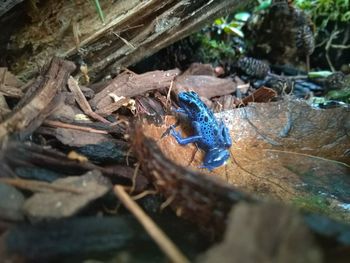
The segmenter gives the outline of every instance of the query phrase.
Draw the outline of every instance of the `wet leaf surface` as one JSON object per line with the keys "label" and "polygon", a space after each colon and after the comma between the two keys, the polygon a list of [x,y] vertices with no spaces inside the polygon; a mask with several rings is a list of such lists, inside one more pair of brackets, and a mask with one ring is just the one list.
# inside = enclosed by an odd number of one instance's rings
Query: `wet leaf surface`
{"label": "wet leaf surface", "polygon": [[[228,183],[253,194],[258,197],[270,198],[294,204],[307,210],[326,214],[334,218],[350,222],[350,166],[350,158],[348,154],[350,147],[349,133],[350,129],[350,113],[345,109],[338,108],[325,110],[314,109],[302,101],[287,101],[264,104],[252,104],[247,107],[221,113],[217,115],[229,127],[233,141],[231,149],[231,159],[226,166],[220,167],[211,172],[199,168],[203,159],[203,152],[197,149],[195,145],[179,146],[172,136],[161,137],[170,125],[175,123],[175,117],[166,117],[165,125],[158,127],[149,124],[144,127],[146,135],[155,139],[163,152],[170,159],[183,166],[189,166],[193,169],[198,169],[213,176],[219,177]],[[181,125],[184,137],[194,134],[190,128]]]}

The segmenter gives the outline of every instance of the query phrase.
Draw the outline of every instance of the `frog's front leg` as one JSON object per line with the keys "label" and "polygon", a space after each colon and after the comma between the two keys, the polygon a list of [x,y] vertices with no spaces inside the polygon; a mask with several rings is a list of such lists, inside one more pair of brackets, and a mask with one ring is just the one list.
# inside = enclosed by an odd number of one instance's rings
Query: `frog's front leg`
{"label": "frog's front leg", "polygon": [[224,147],[228,148],[232,146],[232,143],[230,134],[228,129],[222,121],[221,122],[219,126],[220,133],[222,142]]}
{"label": "frog's front leg", "polygon": [[[197,142],[202,139],[202,135],[200,134],[192,136],[185,138],[183,138],[180,132],[176,131],[174,126],[173,125],[169,128],[171,128],[170,133],[177,141],[179,144],[184,145],[189,143],[193,143]],[[193,122],[194,128],[194,130],[198,133],[199,130],[200,132],[199,126],[200,125],[196,122]]]}

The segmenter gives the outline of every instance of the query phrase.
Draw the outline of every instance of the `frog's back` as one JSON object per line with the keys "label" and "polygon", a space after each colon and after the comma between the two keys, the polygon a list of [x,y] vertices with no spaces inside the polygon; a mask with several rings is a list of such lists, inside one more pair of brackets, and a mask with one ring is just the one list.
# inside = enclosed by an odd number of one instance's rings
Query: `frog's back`
{"label": "frog's back", "polygon": [[209,149],[216,147],[219,143],[218,138],[219,130],[219,126],[217,121],[212,111],[202,102],[203,107],[202,107],[201,111],[197,112],[195,117],[195,121],[199,124],[201,133],[202,134],[202,138],[199,143],[200,148]]}

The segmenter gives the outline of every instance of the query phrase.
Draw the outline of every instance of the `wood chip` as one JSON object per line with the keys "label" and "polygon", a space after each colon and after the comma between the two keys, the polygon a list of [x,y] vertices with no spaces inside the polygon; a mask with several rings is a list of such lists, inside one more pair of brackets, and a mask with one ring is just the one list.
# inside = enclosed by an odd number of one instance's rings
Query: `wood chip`
{"label": "wood chip", "polygon": [[273,98],[277,97],[277,92],[272,89],[264,87],[260,87],[262,88],[257,89],[254,93],[244,98],[242,101],[243,104],[246,105],[251,102],[262,102],[260,103],[266,102],[270,102]]}
{"label": "wood chip", "polygon": [[42,121],[39,117],[50,104],[59,90],[65,85],[70,74],[74,69],[75,67],[73,63],[56,58],[53,58],[45,75],[45,77],[36,90],[29,89],[27,93],[31,93],[22,98],[21,106],[0,124],[0,140],[11,133],[16,133],[24,134],[28,130],[32,130],[40,126]]}
{"label": "wood chip", "polygon": [[172,69],[174,70],[162,71],[155,71],[149,72],[142,74],[136,74],[129,71],[126,71],[120,74],[108,85],[101,91],[95,95],[95,96],[90,102],[91,106],[101,113],[101,109],[108,107],[110,104],[115,103],[113,99],[109,94],[112,93],[117,96],[129,97],[133,97],[137,95],[143,94],[148,91],[170,87],[170,84],[179,73],[179,69]]}
{"label": "wood chip", "polygon": [[105,123],[110,123],[109,121],[105,119],[101,116],[93,111],[90,105],[86,99],[77,82],[71,75],[70,78],[68,80],[68,87],[70,90],[74,95],[76,101],[85,114],[98,121]]}

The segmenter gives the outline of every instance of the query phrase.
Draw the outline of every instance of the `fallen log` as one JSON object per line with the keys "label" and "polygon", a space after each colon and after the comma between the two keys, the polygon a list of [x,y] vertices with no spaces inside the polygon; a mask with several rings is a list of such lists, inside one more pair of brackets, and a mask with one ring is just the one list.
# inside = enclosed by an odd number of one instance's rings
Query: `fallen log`
{"label": "fallen log", "polygon": [[135,0],[101,1],[102,9],[105,14],[105,23],[101,22],[93,5],[88,1],[68,1],[60,0],[55,2],[47,1],[39,7],[24,11],[33,19],[20,28],[16,28],[8,38],[0,37],[0,44],[5,42],[6,46],[0,48],[5,51],[5,56],[13,61],[11,71],[23,79],[29,79],[46,63],[49,57],[56,55],[75,61],[83,61],[88,66],[90,79],[95,80],[133,64],[199,29],[216,18],[254,2],[233,0],[221,1],[212,1],[200,0],[195,2],[184,0],[170,0],[162,1],[158,0],[142,1]]}

